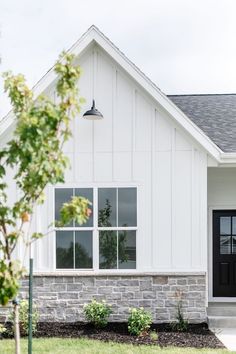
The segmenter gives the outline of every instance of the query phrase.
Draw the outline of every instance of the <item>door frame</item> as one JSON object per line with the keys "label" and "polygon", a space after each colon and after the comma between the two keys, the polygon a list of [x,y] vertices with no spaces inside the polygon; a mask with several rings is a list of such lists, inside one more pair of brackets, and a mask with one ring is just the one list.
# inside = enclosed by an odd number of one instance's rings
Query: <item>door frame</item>
{"label": "door frame", "polygon": [[208,302],[236,302],[236,297],[213,297],[213,211],[216,210],[236,210],[236,206],[235,204],[233,205],[224,205],[208,206]]}

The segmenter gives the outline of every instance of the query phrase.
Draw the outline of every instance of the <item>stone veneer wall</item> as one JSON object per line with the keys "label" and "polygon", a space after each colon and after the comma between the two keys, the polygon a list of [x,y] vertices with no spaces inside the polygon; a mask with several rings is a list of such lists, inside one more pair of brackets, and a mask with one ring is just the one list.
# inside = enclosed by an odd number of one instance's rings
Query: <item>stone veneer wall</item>
{"label": "stone veneer wall", "polygon": [[[34,300],[38,307],[40,315],[40,321],[62,321],[71,322],[84,320],[83,311],[83,305],[89,302],[94,298],[100,300],[105,299],[112,307],[113,313],[110,318],[111,321],[123,321],[127,320],[130,307],[143,307],[152,313],[154,322],[169,322],[174,320],[176,315],[176,307],[178,300],[176,295],[179,291],[182,295],[183,316],[191,322],[206,322],[206,275],[146,275],[121,275],[117,276],[111,275],[96,275],[92,276],[76,275],[34,276]],[[21,295],[23,299],[28,297],[28,279],[22,281]],[[0,320],[3,320],[5,309],[2,313]]]}

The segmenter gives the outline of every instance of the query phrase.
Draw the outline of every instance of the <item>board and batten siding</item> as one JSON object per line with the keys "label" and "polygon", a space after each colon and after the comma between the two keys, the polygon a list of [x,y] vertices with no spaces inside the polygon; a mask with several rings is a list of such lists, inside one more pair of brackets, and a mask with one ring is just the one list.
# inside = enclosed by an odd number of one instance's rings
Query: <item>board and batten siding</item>
{"label": "board and batten siding", "polygon": [[[65,186],[95,187],[104,186],[137,186],[138,192],[137,271],[205,271],[207,266],[207,155],[191,137],[186,135],[182,127],[178,126],[172,118],[118,65],[99,47],[94,44],[78,59],[83,71],[79,84],[81,96],[87,99],[81,113],[91,107],[92,97],[96,99],[96,106],[104,115],[104,120],[92,122],[79,117],[72,123],[73,137],[65,146],[65,151],[71,162],[71,169],[66,172]],[[55,235],[49,235],[37,242],[34,249],[36,271],[55,271]],[[40,231],[45,231],[53,216],[53,188],[47,188],[47,203],[38,209],[35,227]],[[53,96],[54,89],[52,84],[46,93]]]}

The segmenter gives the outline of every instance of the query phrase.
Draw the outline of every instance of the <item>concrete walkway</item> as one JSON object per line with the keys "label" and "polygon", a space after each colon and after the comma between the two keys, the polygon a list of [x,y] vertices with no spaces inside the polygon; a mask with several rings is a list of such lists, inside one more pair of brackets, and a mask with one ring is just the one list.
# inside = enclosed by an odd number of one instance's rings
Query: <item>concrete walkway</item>
{"label": "concrete walkway", "polygon": [[211,329],[215,334],[217,338],[221,341],[228,350],[233,351],[236,353],[236,328],[218,328],[216,329]]}

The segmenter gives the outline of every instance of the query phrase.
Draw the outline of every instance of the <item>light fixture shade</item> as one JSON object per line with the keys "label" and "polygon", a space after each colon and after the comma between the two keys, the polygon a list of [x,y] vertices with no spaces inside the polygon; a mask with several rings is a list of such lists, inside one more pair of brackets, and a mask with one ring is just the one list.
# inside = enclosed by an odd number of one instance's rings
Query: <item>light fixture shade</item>
{"label": "light fixture shade", "polygon": [[85,112],[83,115],[84,118],[90,120],[100,120],[104,118],[101,112],[98,111],[95,107],[95,101],[93,98],[93,103],[91,109]]}

